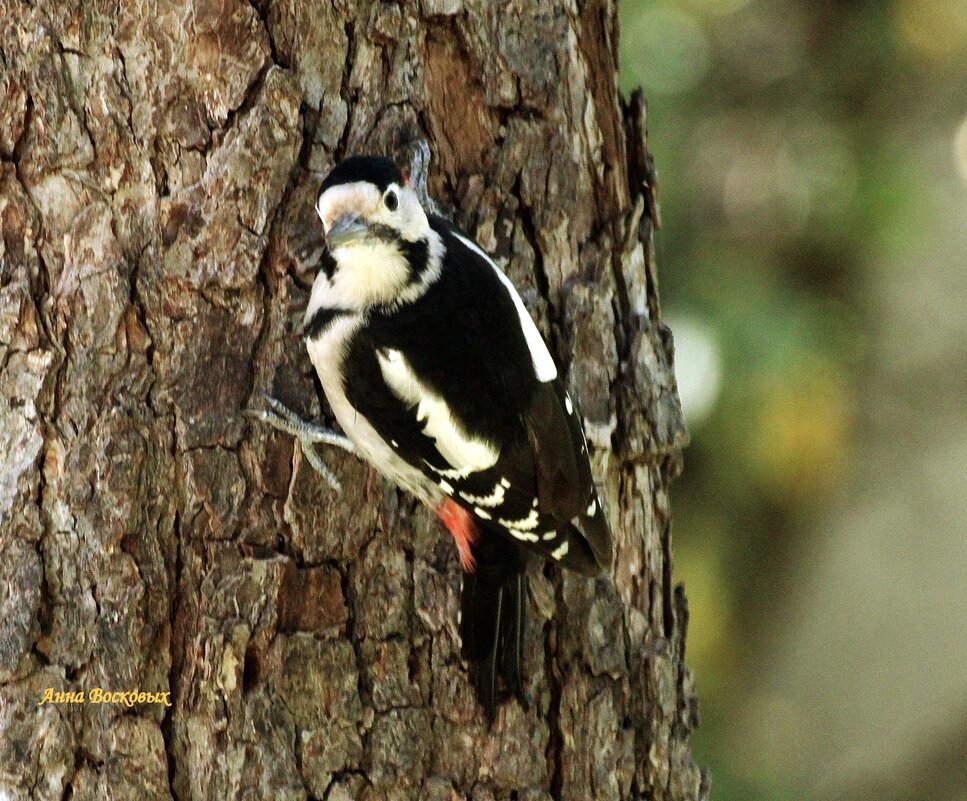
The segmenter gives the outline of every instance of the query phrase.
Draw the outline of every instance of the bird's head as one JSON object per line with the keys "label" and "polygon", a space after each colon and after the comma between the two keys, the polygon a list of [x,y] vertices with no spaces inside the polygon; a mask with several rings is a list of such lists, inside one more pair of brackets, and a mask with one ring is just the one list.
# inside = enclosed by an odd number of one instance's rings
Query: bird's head
{"label": "bird's head", "polygon": [[417,195],[406,183],[394,162],[386,158],[367,156],[354,156],[339,163],[324,180],[315,207],[324,227],[331,260],[317,281],[326,281],[325,291],[333,305],[359,309],[396,302],[412,288],[421,284],[432,261],[434,234]]}

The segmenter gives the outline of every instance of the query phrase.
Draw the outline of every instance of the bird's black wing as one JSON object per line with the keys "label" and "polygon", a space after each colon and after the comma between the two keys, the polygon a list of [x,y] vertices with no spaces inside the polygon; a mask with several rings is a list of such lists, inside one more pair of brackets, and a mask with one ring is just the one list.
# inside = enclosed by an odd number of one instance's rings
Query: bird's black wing
{"label": "bird's black wing", "polygon": [[[400,443],[398,453],[420,469],[489,529],[499,528],[530,550],[580,572],[594,574],[610,564],[610,535],[594,488],[580,419],[532,322],[530,340],[524,330],[526,311],[512,286],[483,252],[446,222],[434,219],[434,227],[443,238],[445,254],[440,277],[416,302],[373,315],[367,330],[372,354],[365,371],[349,371],[356,386],[347,386],[347,395],[386,440]],[[540,377],[537,362],[541,359],[544,372]]]}

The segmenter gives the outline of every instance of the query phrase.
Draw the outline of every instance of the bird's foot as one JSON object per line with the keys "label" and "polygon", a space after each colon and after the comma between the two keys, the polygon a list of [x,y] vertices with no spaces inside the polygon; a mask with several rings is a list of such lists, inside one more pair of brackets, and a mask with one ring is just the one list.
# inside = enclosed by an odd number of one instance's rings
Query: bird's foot
{"label": "bird's foot", "polygon": [[416,193],[422,206],[427,213],[438,215],[439,211],[436,202],[428,195],[427,183],[431,153],[429,145],[425,139],[420,138],[410,144],[411,157],[408,181],[411,187]]}
{"label": "bird's foot", "polygon": [[263,398],[269,409],[245,409],[245,415],[251,417],[296,437],[299,441],[303,452],[311,465],[326,481],[335,492],[341,492],[341,483],[315,450],[318,444],[334,445],[351,453],[355,453],[355,447],[350,439],[324,427],[305,420],[278,400],[263,393]]}

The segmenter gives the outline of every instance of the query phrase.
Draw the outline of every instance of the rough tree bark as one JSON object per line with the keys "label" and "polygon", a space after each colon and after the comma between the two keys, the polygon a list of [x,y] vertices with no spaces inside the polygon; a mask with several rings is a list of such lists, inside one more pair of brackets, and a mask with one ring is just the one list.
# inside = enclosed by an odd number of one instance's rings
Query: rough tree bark
{"label": "rough tree bark", "polygon": [[[547,799],[697,799],[706,788],[687,747],[696,703],[684,656],[685,602],[671,579],[667,493],[683,435],[667,333],[661,326],[651,245],[655,211],[642,101],[621,102],[616,85],[617,25],[614,0],[364,2],[111,0],[0,0],[0,765],[0,797],[7,799]],[[344,153],[397,153],[419,135],[434,149],[430,190],[507,268],[535,312],[579,399],[617,542],[613,581],[590,581],[547,567],[531,571],[525,665],[528,707],[507,703],[489,732],[461,664],[456,633],[458,570],[455,550],[435,520],[350,456],[327,453],[346,490],[339,498],[311,471],[292,440],[240,415],[266,389],[308,415],[320,413],[298,329],[320,241],[312,204],[321,175]],[[94,690],[170,692],[171,704],[92,704]],[[84,703],[38,704],[47,689],[86,694]]]}

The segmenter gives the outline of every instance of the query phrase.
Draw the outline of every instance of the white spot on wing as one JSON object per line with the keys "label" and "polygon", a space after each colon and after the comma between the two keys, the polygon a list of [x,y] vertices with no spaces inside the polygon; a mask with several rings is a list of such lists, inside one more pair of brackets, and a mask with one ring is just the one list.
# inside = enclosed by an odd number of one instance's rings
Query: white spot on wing
{"label": "white spot on wing", "polygon": [[417,419],[424,424],[424,432],[435,441],[436,449],[454,469],[436,471],[449,478],[458,478],[494,466],[500,453],[491,443],[467,433],[453,416],[447,402],[421,383],[403,355],[396,351],[398,358],[394,359],[385,351],[377,351],[377,356],[383,377],[390,389],[403,401],[417,406]]}
{"label": "white spot on wing", "polygon": [[504,487],[505,489],[509,489],[511,487],[511,483],[505,478],[501,478],[500,481],[500,485]]}
{"label": "white spot on wing", "polygon": [[474,510],[477,515],[481,518],[487,520],[493,519],[489,512],[479,507],[475,507]]}
{"label": "white spot on wing", "polygon": [[591,516],[595,513],[597,506],[595,497],[594,499],[593,497],[586,511],[587,516]]}
{"label": "white spot on wing", "polygon": [[509,529],[517,529],[530,531],[537,527],[539,520],[539,516],[537,510],[532,508],[527,517],[519,520],[513,520],[499,519],[498,522]]}
{"label": "white spot on wing", "polygon": [[[347,347],[363,322],[362,315],[348,314],[334,321],[321,336],[305,342],[308,352],[337,421],[356,446],[361,456],[370,462],[385,476],[398,485],[413,493],[433,507],[438,493],[436,486],[427,480],[422,471],[404,461],[373,427],[366,418],[353,407],[345,393],[342,368]],[[318,274],[325,278],[324,270]]]}
{"label": "white spot on wing", "polygon": [[559,547],[551,552],[551,556],[556,560],[560,560],[568,553],[569,547],[569,542],[565,540]]}
{"label": "white spot on wing", "polygon": [[542,535],[541,539],[545,541],[551,541],[557,537],[556,531],[549,531]]}
{"label": "white spot on wing", "polygon": [[537,542],[540,538],[535,534],[531,534],[531,533],[514,529],[509,529],[510,533],[518,540],[529,542]]}
{"label": "white spot on wing", "polygon": [[456,237],[469,248],[481,256],[494,270],[497,276],[507,289],[515,305],[529,350],[537,379],[541,382],[548,382],[557,377],[557,368],[537,327],[524,306],[516,289],[506,275],[496,264],[476,243],[464,236],[454,233]]}
{"label": "white spot on wing", "polygon": [[573,414],[573,405],[571,400],[568,394],[565,394],[565,404],[566,410],[568,414]]}
{"label": "white spot on wing", "polygon": [[454,489],[452,485],[448,482],[444,480],[440,480],[438,483],[440,487],[443,491],[449,495],[452,495]]}
{"label": "white spot on wing", "polygon": [[505,488],[501,485],[496,485],[492,493],[486,496],[477,496],[461,491],[460,496],[469,503],[477,504],[490,507],[495,507],[499,506],[503,503],[506,492]]}

